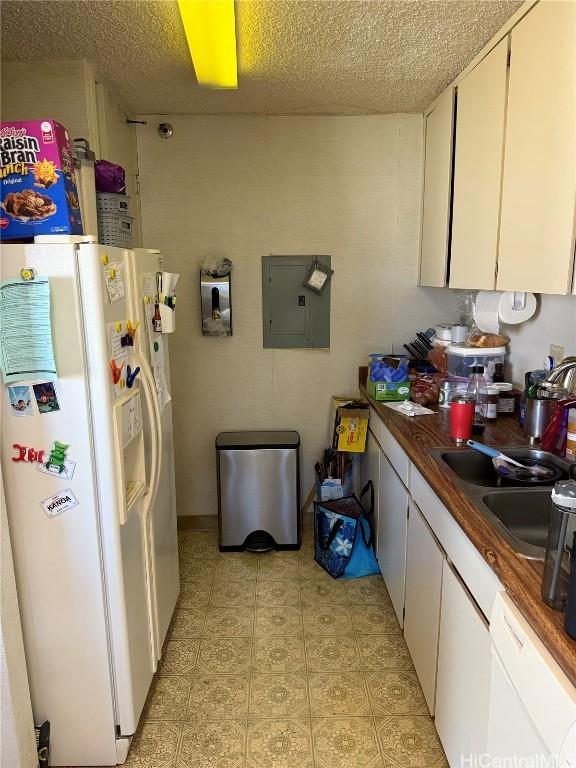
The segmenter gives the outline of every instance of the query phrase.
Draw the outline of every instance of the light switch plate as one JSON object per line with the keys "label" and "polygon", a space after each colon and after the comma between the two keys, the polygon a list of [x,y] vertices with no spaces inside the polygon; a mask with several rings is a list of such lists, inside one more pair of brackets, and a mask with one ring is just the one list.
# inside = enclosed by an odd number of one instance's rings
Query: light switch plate
{"label": "light switch plate", "polygon": [[565,347],[553,344],[550,344],[549,355],[553,358],[554,366],[555,367],[564,359],[565,353]]}

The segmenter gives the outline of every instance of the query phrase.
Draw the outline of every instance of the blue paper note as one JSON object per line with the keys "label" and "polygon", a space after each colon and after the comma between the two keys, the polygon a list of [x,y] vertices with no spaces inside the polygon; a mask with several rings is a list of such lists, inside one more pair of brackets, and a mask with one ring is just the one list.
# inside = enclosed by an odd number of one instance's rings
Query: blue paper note
{"label": "blue paper note", "polygon": [[0,365],[5,383],[42,379],[46,381],[55,381],[57,376],[53,350],[50,313],[50,289],[48,277],[37,277],[29,282],[18,278],[0,282]]}

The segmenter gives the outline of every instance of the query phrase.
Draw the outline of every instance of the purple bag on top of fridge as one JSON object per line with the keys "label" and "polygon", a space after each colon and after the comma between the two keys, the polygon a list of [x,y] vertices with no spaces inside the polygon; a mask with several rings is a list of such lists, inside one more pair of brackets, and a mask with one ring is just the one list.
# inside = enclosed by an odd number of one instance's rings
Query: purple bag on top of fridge
{"label": "purple bag on top of fridge", "polygon": [[125,181],[125,172],[122,167],[106,160],[97,160],[95,163],[95,183],[97,192],[124,194],[126,190]]}

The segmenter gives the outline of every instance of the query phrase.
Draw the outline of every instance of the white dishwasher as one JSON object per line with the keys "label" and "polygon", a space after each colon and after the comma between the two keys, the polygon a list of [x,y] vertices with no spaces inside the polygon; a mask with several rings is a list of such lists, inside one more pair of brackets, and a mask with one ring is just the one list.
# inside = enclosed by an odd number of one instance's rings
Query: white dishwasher
{"label": "white dishwasher", "polygon": [[497,593],[491,617],[490,632],[492,641],[491,680],[486,765],[544,768],[576,768],[576,690],[522,616],[506,593]]}

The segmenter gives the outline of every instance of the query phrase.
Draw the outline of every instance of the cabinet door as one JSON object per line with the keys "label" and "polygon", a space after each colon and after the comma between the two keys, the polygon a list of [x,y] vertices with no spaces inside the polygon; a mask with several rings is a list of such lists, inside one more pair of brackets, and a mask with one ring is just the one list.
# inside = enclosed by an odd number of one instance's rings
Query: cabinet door
{"label": "cabinet door", "polygon": [[440,287],[446,286],[448,254],[451,190],[453,139],[454,91],[451,86],[442,94],[433,110],[425,116],[425,157],[420,277],[419,284],[423,286]]}
{"label": "cabinet door", "polygon": [[458,107],[456,125],[451,253],[450,260],[450,288],[491,289],[495,288],[503,153],[508,64],[508,38],[504,38],[471,72],[458,86]]}
{"label": "cabinet door", "polygon": [[503,180],[497,288],[503,290],[522,290],[535,292],[564,294],[570,292],[574,257],[574,212],[576,191],[576,2],[538,2],[511,32],[511,57]]}
{"label": "cabinet door", "polygon": [[407,546],[404,629],[405,637],[430,713],[434,715],[438,640],[441,594],[443,553],[422,515],[419,509],[411,501],[409,512]]}
{"label": "cabinet door", "polygon": [[374,522],[376,543],[380,534],[379,515],[379,493],[380,463],[381,451],[378,443],[369,429],[367,436],[366,447],[362,461],[361,478],[362,488],[370,479],[374,487]]}
{"label": "cabinet door", "polygon": [[461,765],[462,756],[479,755],[486,752],[491,659],[489,630],[485,619],[450,564],[444,560],[443,569],[440,628],[439,639],[435,723],[450,766],[456,768]]}
{"label": "cabinet door", "polygon": [[409,494],[398,475],[384,454],[380,454],[379,513],[377,543],[377,556],[380,568],[401,627],[403,624],[403,619],[405,588],[406,550]]}

